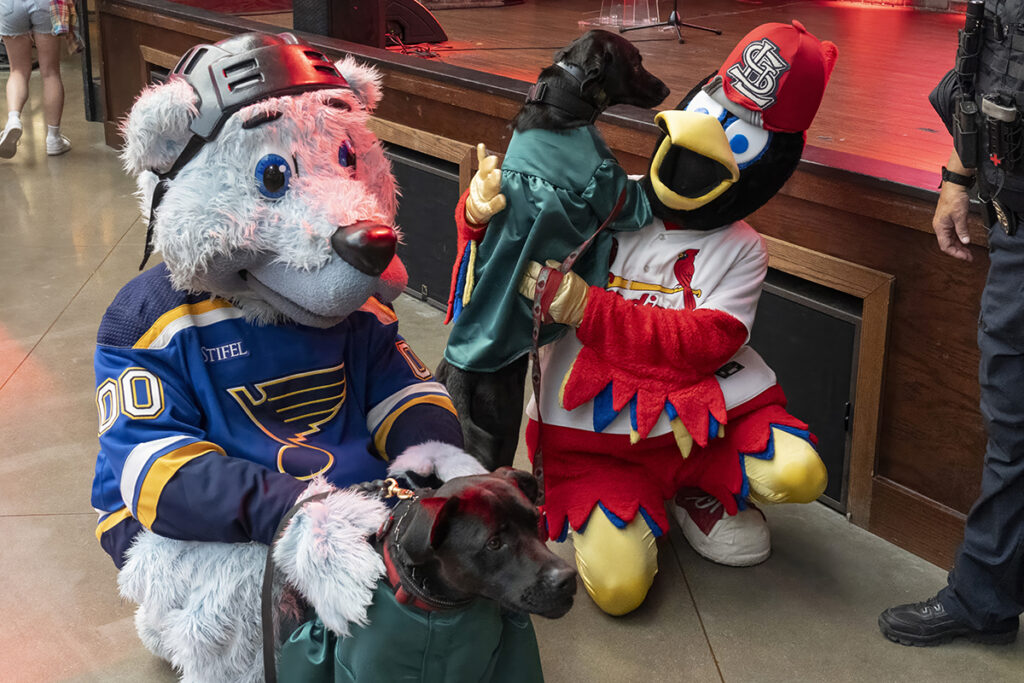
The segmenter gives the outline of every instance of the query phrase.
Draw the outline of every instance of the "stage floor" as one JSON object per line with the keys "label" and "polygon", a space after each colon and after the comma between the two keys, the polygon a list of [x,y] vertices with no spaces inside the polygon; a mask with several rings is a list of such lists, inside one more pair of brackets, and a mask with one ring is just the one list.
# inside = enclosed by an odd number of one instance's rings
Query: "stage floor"
{"label": "stage floor", "polygon": [[[678,44],[674,31],[656,28],[633,31],[628,34],[643,53],[645,66],[668,84],[673,92],[662,108],[673,107],[700,78],[716,70],[733,46],[750,30],[761,23],[799,20],[817,37],[835,42],[840,56],[817,117],[807,136],[810,148],[804,157],[929,189],[938,184],[938,171],[948,158],[951,139],[926,100],[929,92],[954,62],[957,29],[963,26],[963,15],[818,0],[684,0],[679,10],[681,21],[722,29],[722,35],[688,28],[683,29],[685,44]],[[557,49],[581,33],[580,20],[596,19],[600,4],[594,0],[528,0],[523,4],[492,8],[434,11],[450,40],[444,43],[411,47],[408,51],[424,58],[532,82]],[[291,15],[252,16],[259,21],[290,27]],[[660,0],[662,17],[667,16],[672,2]]]}

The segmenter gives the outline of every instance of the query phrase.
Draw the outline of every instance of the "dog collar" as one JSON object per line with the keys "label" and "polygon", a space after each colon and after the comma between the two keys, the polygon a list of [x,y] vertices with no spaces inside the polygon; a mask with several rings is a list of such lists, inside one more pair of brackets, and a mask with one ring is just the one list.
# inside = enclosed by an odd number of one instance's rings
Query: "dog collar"
{"label": "dog collar", "polygon": [[404,507],[397,521],[393,512],[378,533],[379,550],[385,565],[389,585],[394,589],[397,602],[427,611],[444,611],[464,608],[474,601],[475,597],[459,598],[446,598],[432,594],[427,586],[427,578],[416,565],[407,565],[395,559],[395,554],[401,555],[401,546],[397,539],[403,523],[417,497],[399,504]]}
{"label": "dog collar", "polygon": [[528,92],[526,102],[544,104],[561,110],[578,119],[593,123],[599,115],[601,110],[592,104],[587,102],[577,95],[566,90],[552,86],[542,80],[532,85]]}

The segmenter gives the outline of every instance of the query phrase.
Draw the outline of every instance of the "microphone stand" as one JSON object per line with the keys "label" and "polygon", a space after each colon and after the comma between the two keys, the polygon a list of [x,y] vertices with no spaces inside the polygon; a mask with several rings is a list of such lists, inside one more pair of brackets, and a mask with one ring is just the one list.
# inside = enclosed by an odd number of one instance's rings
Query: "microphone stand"
{"label": "microphone stand", "polygon": [[681,27],[686,27],[711,32],[721,36],[722,31],[718,29],[682,22],[679,17],[677,6],[679,0],[673,0],[673,7],[667,20],[668,21],[637,26],[625,27],[620,27],[618,32],[623,33],[629,31],[642,29],[668,26],[675,29],[680,45],[685,42],[681,31]]}

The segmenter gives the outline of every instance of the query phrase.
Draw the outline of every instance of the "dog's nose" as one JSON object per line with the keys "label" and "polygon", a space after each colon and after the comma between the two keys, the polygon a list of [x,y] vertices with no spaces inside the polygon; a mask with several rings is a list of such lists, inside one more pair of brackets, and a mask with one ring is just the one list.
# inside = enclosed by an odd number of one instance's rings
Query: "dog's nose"
{"label": "dog's nose", "polygon": [[567,565],[557,565],[548,568],[545,573],[544,580],[557,594],[574,594],[576,589],[576,580],[577,572],[574,567]]}
{"label": "dog's nose", "polygon": [[381,275],[391,262],[396,252],[397,236],[393,228],[386,225],[369,221],[360,221],[350,225],[340,227],[331,237],[332,248],[343,260],[361,272],[374,277]]}

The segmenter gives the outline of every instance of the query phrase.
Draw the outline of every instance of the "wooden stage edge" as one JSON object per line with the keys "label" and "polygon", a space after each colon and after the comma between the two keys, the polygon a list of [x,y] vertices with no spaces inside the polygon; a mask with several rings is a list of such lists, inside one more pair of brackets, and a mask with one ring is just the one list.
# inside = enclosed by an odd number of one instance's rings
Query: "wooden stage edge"
{"label": "wooden stage edge", "polygon": [[[930,226],[936,195],[931,174],[888,161],[873,160],[838,150],[809,146],[801,166],[776,198],[748,219],[768,240],[772,267],[848,294],[863,302],[851,434],[851,456],[847,506],[850,521],[947,568],[961,537],[963,517],[978,491],[985,436],[977,404],[977,352],[974,334],[987,263],[985,233],[977,219],[971,226],[975,263],[952,263],[937,250]],[[509,136],[508,123],[518,110],[529,86],[528,82],[445,63],[439,63],[314,35],[303,35],[313,45],[334,57],[348,51],[375,65],[383,75],[384,97],[375,115],[375,130],[382,139],[457,164],[462,187],[468,183],[475,161],[473,145],[482,141],[490,150],[505,151]],[[113,146],[121,145],[117,125],[155,70],[170,68],[181,53],[198,42],[212,42],[243,31],[268,29],[266,24],[157,0],[99,0],[106,141]],[[651,111],[619,106],[603,115],[597,125],[626,170],[641,174],[658,133]]]}

